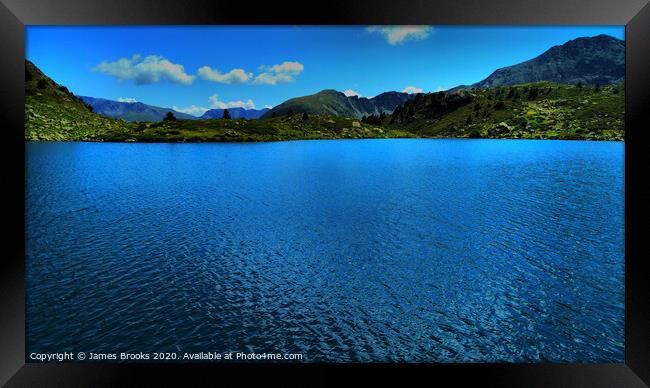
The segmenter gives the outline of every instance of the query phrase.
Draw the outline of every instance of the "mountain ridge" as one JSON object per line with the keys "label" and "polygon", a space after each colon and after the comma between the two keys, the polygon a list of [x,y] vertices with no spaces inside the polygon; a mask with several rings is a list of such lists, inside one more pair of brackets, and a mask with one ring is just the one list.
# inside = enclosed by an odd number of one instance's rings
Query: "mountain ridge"
{"label": "mountain ridge", "polygon": [[625,75],[625,41],[608,35],[601,34],[593,37],[580,37],[552,47],[536,57],[517,64],[497,69],[486,78],[469,86],[480,88],[521,84],[544,81],[565,84],[581,84],[593,86],[600,86],[612,84],[622,81]]}
{"label": "mountain ridge", "polygon": [[342,92],[332,89],[325,89],[310,95],[292,98],[278,105],[262,116],[262,118],[268,118],[279,115],[285,115],[290,111],[297,113],[306,113],[314,115],[327,115],[345,117],[351,117],[360,119],[364,116],[383,113],[387,114],[392,112],[397,106],[414,97],[416,95],[393,91],[385,92],[371,98],[354,96],[347,96]]}

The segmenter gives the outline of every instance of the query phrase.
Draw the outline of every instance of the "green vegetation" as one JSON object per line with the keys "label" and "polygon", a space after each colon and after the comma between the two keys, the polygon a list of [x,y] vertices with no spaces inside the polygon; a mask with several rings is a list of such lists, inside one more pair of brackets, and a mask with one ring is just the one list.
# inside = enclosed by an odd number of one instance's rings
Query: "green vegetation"
{"label": "green vegetation", "polygon": [[414,134],[395,129],[390,129],[364,124],[355,119],[349,118],[315,116],[294,115],[290,116],[280,116],[265,120],[225,119],[197,120],[183,120],[159,122],[146,122],[134,123],[134,127],[131,131],[123,133],[113,133],[103,138],[107,141],[170,142],[248,142],[294,140],[303,139],[382,138],[415,137]]}
{"label": "green vegetation", "polygon": [[129,131],[129,127],[126,122],[107,118],[93,113],[91,108],[71,93],[63,86],[57,84],[46,76],[30,62],[26,60],[25,87],[26,85],[25,136],[26,140],[46,140],[50,141],[79,140],[103,140],[107,134],[124,133]]}
{"label": "green vegetation", "polygon": [[420,95],[396,108],[393,114],[381,122],[383,126],[409,132],[424,137],[447,137],[556,139],[624,140],[624,84],[592,87],[555,84],[547,81],[529,84],[482,89],[464,90],[452,93],[442,92]]}
{"label": "green vegetation", "polygon": [[61,85],[56,84],[27,60],[25,83],[26,87],[25,140],[67,141],[207,142],[246,142],[306,139],[429,137],[556,139],[624,140],[624,87],[622,83],[605,86],[564,85],[545,82],[511,86],[419,94],[397,106],[392,114],[371,114],[360,119],[302,112],[298,115],[290,108],[280,114],[273,111],[267,119],[251,120],[226,118],[205,120],[184,120],[176,118],[171,111],[163,122],[129,122],[109,118],[93,113],[92,109]]}

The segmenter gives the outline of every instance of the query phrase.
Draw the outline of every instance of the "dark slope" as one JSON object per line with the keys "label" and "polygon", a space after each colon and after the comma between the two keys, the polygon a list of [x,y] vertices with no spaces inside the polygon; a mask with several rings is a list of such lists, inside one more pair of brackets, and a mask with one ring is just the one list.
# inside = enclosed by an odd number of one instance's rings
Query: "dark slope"
{"label": "dark slope", "polygon": [[399,105],[412,98],[415,95],[405,93],[393,92],[386,92],[371,98],[352,96],[349,97],[342,93],[332,89],[327,89],[312,95],[294,98],[290,99],[275,107],[265,114],[262,118],[268,118],[274,115],[285,115],[290,110],[296,113],[305,113],[328,116],[349,117],[359,118],[373,114],[386,113],[390,113]]}
{"label": "dark slope", "polygon": [[585,37],[574,39],[562,45],[555,46],[535,58],[519,64],[498,69],[485,79],[470,86],[481,88],[529,83],[543,81],[565,84],[604,85],[616,83],[623,80],[625,73],[625,41],[606,35],[599,35],[594,37]]}

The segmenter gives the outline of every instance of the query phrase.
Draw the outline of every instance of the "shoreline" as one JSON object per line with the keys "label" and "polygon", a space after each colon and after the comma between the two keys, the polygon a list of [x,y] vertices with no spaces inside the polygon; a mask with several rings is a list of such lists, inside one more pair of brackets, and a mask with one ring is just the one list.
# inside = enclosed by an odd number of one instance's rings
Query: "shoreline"
{"label": "shoreline", "polygon": [[625,139],[555,139],[545,138],[541,139],[523,138],[480,138],[458,137],[369,137],[367,138],[303,138],[272,140],[257,140],[253,141],[245,140],[219,141],[176,141],[172,140],[168,141],[161,140],[151,141],[131,141],[125,140],[121,141],[111,140],[93,140],[89,139],[69,140],[37,140],[25,139],[24,143],[106,143],[149,144],[226,144],[235,143],[240,144],[244,143],[248,144],[301,141],[332,141],[343,140],[347,141],[368,140],[470,140],[474,141],[481,140],[501,140],[524,141],[544,141],[595,142],[608,142],[625,143]]}

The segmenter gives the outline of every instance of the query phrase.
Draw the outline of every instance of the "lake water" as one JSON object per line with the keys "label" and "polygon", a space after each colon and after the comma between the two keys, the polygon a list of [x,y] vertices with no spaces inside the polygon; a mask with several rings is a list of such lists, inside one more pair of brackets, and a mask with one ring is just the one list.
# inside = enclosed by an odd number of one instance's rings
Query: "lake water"
{"label": "lake water", "polygon": [[624,362],[624,143],[612,142],[488,140],[403,140],[300,141],[254,144],[26,143],[27,343],[28,352],[204,352],[302,353],[306,361],[521,362]]}

